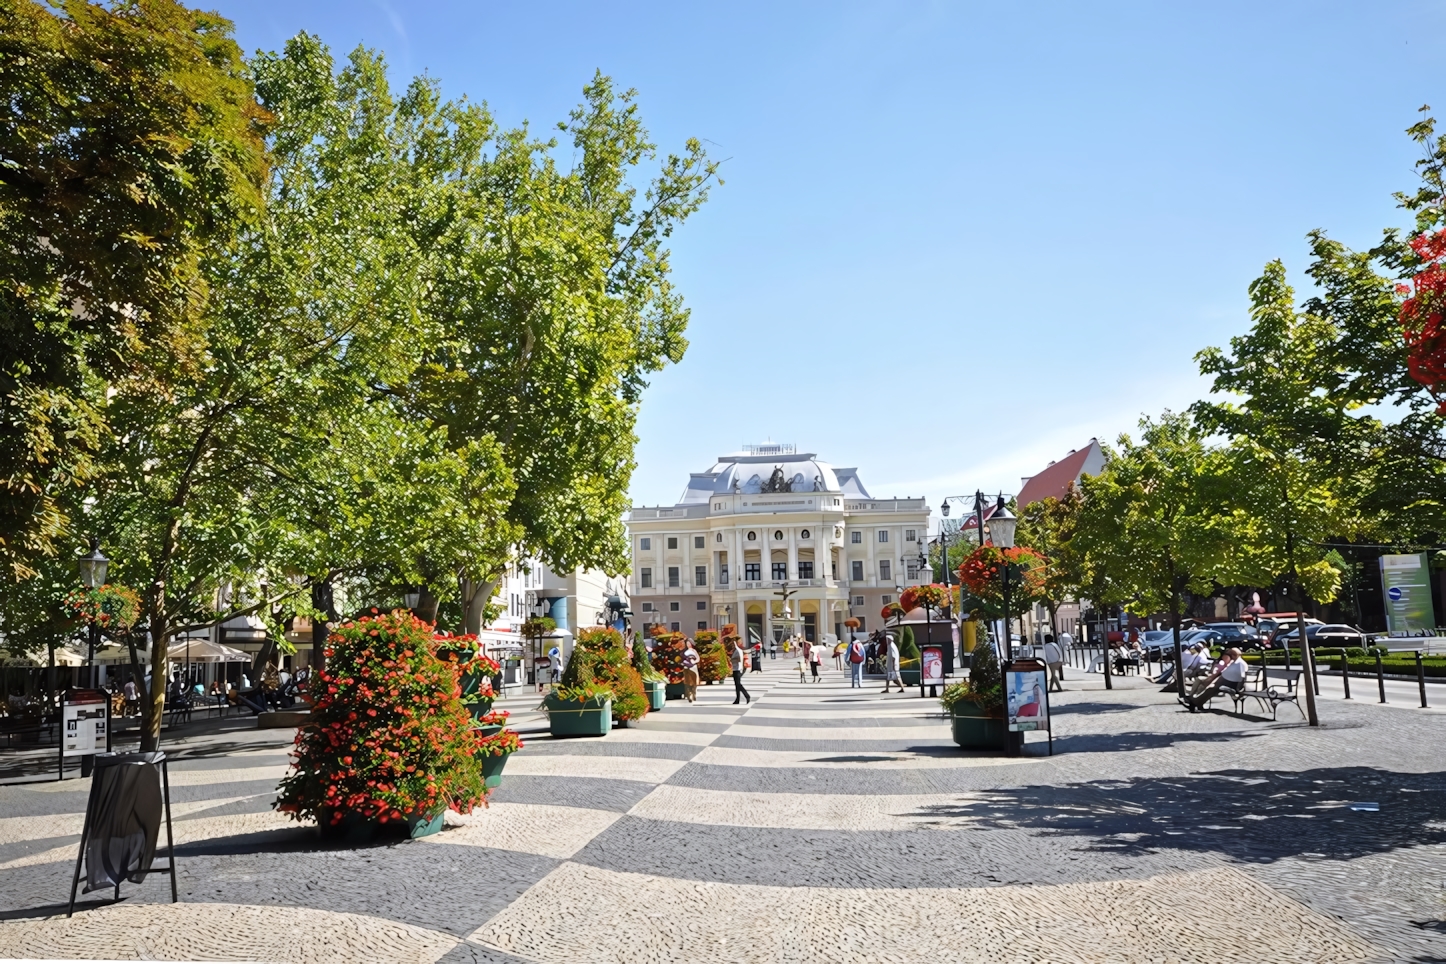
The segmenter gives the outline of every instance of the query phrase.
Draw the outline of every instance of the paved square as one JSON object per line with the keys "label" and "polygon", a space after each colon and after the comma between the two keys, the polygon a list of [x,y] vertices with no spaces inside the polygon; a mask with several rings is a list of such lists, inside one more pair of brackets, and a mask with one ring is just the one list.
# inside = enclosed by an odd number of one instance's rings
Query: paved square
{"label": "paved square", "polygon": [[491,806],[424,840],[354,849],[327,845],[270,810],[291,733],[233,730],[179,740],[170,751],[182,903],[172,906],[164,877],[124,887],[120,906],[90,899],[72,921],[62,917],[87,791],[80,780],[0,786],[0,956],[179,960],[618,961],[1446,961],[1446,783],[1439,748],[1444,716],[1405,705],[1346,702],[1326,680],[1319,728],[1220,713],[1188,714],[1138,676],[1104,683],[1075,669],[1055,701],[1055,755],[1034,737],[1017,760],[961,752],[935,700],[850,688],[841,672],[804,684],[782,659],[747,681],[755,701],[734,707],[731,686],[702,687],[698,705],[679,703],[600,740],[552,740],[530,694],[504,700],[528,745],[512,758]]}

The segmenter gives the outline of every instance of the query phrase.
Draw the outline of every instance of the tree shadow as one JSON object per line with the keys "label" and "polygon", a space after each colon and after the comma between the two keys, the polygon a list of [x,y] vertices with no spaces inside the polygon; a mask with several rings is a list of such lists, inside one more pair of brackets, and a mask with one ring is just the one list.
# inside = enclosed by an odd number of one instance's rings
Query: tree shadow
{"label": "tree shadow", "polygon": [[1090,714],[1096,714],[1112,712],[1120,712],[1147,708],[1143,705],[1122,703],[1090,702],[1082,702],[1057,705],[1053,704],[1049,707],[1051,715]]}
{"label": "tree shadow", "polygon": [[[1288,772],[1230,770],[1164,779],[1101,780],[1058,787],[1033,786],[986,791],[968,802],[919,808],[917,815],[971,819],[984,826],[1085,838],[1087,851],[1133,855],[1168,849],[1211,853],[1239,861],[1267,863],[1289,857],[1347,860],[1403,848],[1446,843],[1446,773],[1404,773],[1359,766]],[[1353,811],[1351,805],[1361,801],[1378,805],[1377,812]]]}
{"label": "tree shadow", "polygon": [[1265,736],[1263,732],[1253,731],[1182,733],[1134,732],[1057,735],[1054,739],[1056,752],[1115,752],[1135,750],[1166,748],[1180,744],[1193,743],[1226,743]]}

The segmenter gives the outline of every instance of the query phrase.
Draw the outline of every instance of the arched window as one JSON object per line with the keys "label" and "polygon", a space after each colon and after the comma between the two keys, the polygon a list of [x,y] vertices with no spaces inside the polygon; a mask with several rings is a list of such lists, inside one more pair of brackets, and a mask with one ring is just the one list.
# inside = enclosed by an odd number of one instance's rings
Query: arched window
{"label": "arched window", "polygon": [[800,532],[800,538],[806,540],[810,538],[810,530],[805,529]]}
{"label": "arched window", "polygon": [[723,542],[723,534],[720,532],[715,535],[715,541],[719,543]]}
{"label": "arched window", "polygon": [[756,541],[756,531],[749,531],[747,534],[747,541]]}
{"label": "arched window", "polygon": [[783,541],[783,534],[781,530],[776,530],[774,534],[774,541]]}

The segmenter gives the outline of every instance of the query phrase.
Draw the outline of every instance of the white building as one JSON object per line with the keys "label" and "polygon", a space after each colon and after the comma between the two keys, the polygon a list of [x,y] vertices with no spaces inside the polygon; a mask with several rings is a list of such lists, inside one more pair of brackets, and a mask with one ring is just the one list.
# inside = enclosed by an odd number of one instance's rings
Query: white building
{"label": "white building", "polygon": [[[789,445],[748,445],[742,453],[723,456],[708,471],[692,474],[680,501],[672,507],[633,507],[628,520],[632,557],[630,593],[635,625],[659,624],[688,634],[736,622],[749,642],[797,633],[812,641],[842,638],[849,615],[860,620],[860,631],[881,626],[880,611],[903,587],[928,581],[928,570],[920,571],[919,556],[925,548],[930,511],[925,498],[874,498],[852,468],[837,468]],[[795,590],[785,607],[780,591]]]}

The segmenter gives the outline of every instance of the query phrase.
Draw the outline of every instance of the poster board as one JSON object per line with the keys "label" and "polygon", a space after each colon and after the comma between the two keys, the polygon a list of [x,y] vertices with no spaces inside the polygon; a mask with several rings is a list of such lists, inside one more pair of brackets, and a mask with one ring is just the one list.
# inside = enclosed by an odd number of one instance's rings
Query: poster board
{"label": "poster board", "polygon": [[921,686],[945,686],[945,679],[944,652],[942,647],[930,646],[921,647]]}
{"label": "poster board", "polygon": [[1388,633],[1392,635],[1408,635],[1435,628],[1435,615],[1431,596],[1429,559],[1426,553],[1411,554],[1389,554],[1379,557]]}
{"label": "poster board", "polygon": [[106,751],[107,731],[107,701],[104,694],[89,690],[75,692],[64,702],[62,710],[63,730],[62,757],[87,756]]}
{"label": "poster board", "polygon": [[1044,667],[1033,660],[1020,660],[1014,662],[1004,674],[1008,729],[1014,732],[1049,730],[1048,681]]}

